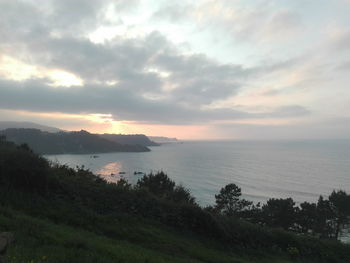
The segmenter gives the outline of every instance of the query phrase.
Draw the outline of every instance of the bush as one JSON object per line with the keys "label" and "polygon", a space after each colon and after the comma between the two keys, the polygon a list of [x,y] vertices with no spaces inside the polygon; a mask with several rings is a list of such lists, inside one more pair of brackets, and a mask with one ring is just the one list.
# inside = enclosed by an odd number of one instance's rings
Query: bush
{"label": "bush", "polygon": [[25,144],[17,147],[12,146],[12,148],[8,142],[0,141],[0,183],[10,189],[17,189],[29,192],[47,193],[49,165],[45,158],[43,158],[33,153]]}
{"label": "bush", "polygon": [[157,197],[172,201],[178,203],[186,203],[196,205],[195,198],[191,195],[190,191],[181,185],[176,185],[174,181],[173,181],[163,172],[157,172],[159,173],[146,175],[140,179],[137,183],[136,188],[139,189],[144,189],[148,191]]}

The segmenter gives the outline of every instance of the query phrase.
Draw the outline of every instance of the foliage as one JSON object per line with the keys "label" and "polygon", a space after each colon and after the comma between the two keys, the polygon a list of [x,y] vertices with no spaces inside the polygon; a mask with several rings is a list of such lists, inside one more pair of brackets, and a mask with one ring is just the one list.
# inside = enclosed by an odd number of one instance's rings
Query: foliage
{"label": "foliage", "polygon": [[232,183],[225,186],[225,187],[221,189],[219,194],[215,195],[216,203],[215,209],[220,212],[228,216],[237,215],[238,213],[243,211],[253,204],[249,201],[244,199],[240,199],[241,195],[241,188],[240,188],[235,184]]}
{"label": "foliage", "polygon": [[152,146],[159,146],[159,144],[152,141],[145,135],[141,134],[132,134],[128,135],[122,134],[100,134],[99,136],[101,137],[120,144],[127,145],[133,145]]}
{"label": "foliage", "polygon": [[283,199],[275,199],[273,198],[268,200],[266,204],[262,206],[262,211],[264,223],[274,227],[281,227],[286,230],[291,230],[296,220],[296,212],[297,210],[295,206],[295,202],[291,198]]}
{"label": "foliage", "polygon": [[[104,223],[109,223],[103,226],[109,229],[109,235],[102,233],[97,229],[88,230],[80,226],[76,227],[55,223],[47,219],[32,217],[11,209],[6,209],[0,206],[0,231],[5,229],[15,231],[16,243],[7,250],[7,263],[43,263],[47,262],[54,263],[91,263],[130,262],[176,263],[197,262],[248,263],[253,261],[228,251],[220,250],[220,243],[181,234],[163,226],[151,223],[141,219],[135,220],[131,218],[118,217],[118,224],[114,223],[105,218],[98,218]],[[277,262],[278,258],[269,257],[265,262]]]}
{"label": "foliage", "polygon": [[186,203],[190,204],[195,205],[195,198],[191,195],[190,191],[181,185],[176,185],[175,182],[170,179],[165,173],[161,171],[155,174],[152,173],[148,175],[142,177],[137,183],[136,187],[139,189],[144,189],[148,191],[157,197],[166,199],[178,203]]}
{"label": "foliage", "polygon": [[345,227],[349,223],[350,213],[350,195],[349,195],[344,191],[340,190],[338,191],[333,191],[329,197],[329,200],[331,208],[333,212],[334,217],[333,219],[335,222],[335,231],[334,235],[336,239],[337,239],[340,233],[341,229]]}
{"label": "foliage", "polygon": [[315,230],[316,223],[318,216],[317,209],[317,205],[314,203],[304,202],[300,204],[300,208],[297,212],[297,220],[296,222],[299,226],[299,230],[300,232],[305,234],[307,233],[311,233],[315,232],[316,228]]}
{"label": "foliage", "polygon": [[1,131],[0,132],[0,136],[5,135],[8,140],[15,142],[18,144],[27,143],[36,153],[45,154],[79,153],[92,153],[115,152],[144,152],[151,151],[146,146],[140,145],[130,145],[122,144],[109,140],[98,135],[89,133],[83,130],[76,132],[57,132],[57,133],[41,131],[37,129],[28,129],[20,128],[22,129],[11,128]]}
{"label": "foliage", "polygon": [[299,254],[299,252],[298,248],[294,247],[288,247],[287,250],[288,254],[290,255],[292,259],[294,259],[298,258]]}
{"label": "foliage", "polygon": [[[121,238],[132,242],[140,239],[137,235],[138,231],[132,231],[124,226],[130,223],[133,227],[138,222],[150,222],[161,228],[170,228],[177,232],[195,237],[195,239],[211,239],[225,253],[236,251],[254,252],[262,251],[272,255],[280,253],[285,256],[291,255],[291,248],[298,251],[298,259],[317,262],[350,262],[349,247],[338,242],[326,241],[304,235],[298,236],[280,229],[274,229],[269,226],[307,233],[311,231],[316,236],[324,230],[328,231],[322,237],[334,237],[334,228],[338,219],[348,214],[343,208],[348,195],[338,191],[328,200],[321,198],[316,205],[303,205],[299,210],[291,199],[271,199],[263,206],[241,203],[241,189],[236,186],[225,187],[218,195],[220,214],[217,207],[204,209],[197,205],[189,191],[182,186],[176,184],[163,172],[147,175],[140,180],[135,187],[122,180],[116,184],[108,183],[82,167],[73,169],[63,165],[51,164],[25,147],[21,147],[0,139],[0,206],[12,208],[31,217],[47,220],[51,223],[65,226],[70,229],[75,228],[80,237],[72,238],[64,234],[60,242],[56,243],[57,234],[52,234],[49,240],[47,236],[39,237],[48,231],[42,229],[40,224],[22,225],[29,237],[42,240],[35,244],[39,247],[50,240],[62,251],[73,254],[78,252],[85,256],[81,260],[89,262],[116,262],[117,257],[108,258],[112,250],[107,244]],[[152,232],[148,240],[145,236],[141,237],[142,247],[152,243]],[[168,258],[156,259],[151,257],[150,262],[165,262]],[[216,257],[207,260],[207,262],[226,262]],[[163,246],[166,240],[153,246],[153,250]],[[105,238],[101,250],[95,248],[100,246],[101,235]],[[61,258],[55,262],[80,262],[74,260],[68,261]],[[206,257],[193,260],[206,262]],[[176,262],[191,262],[185,258]],[[291,218],[286,218],[282,212],[289,214]],[[0,228],[4,220],[12,221],[0,218]],[[85,235],[85,230],[95,236]],[[317,222],[311,230],[311,222]],[[94,240],[94,244],[90,243],[89,236]],[[14,228],[21,228],[17,223]],[[103,254],[101,261],[97,260]],[[31,243],[26,239],[25,244]],[[123,226],[120,222],[127,222]],[[116,251],[123,251],[124,247]],[[94,251],[91,255],[90,250]],[[35,255],[35,251],[31,255]]]}
{"label": "foliage", "polygon": [[47,176],[49,168],[48,162],[43,158],[33,153],[26,144],[15,146],[11,143],[3,141],[0,141],[2,148],[0,152],[0,184],[2,184],[8,189],[18,189],[31,192],[39,192],[43,193],[47,192],[48,176]]}
{"label": "foliage", "polygon": [[297,206],[292,198],[280,199],[271,198],[264,205],[260,206],[260,203],[254,204],[241,198],[241,190],[236,184],[229,184],[220,190],[219,194],[215,196],[217,204],[213,207],[206,207],[205,210],[213,214],[220,213],[230,217],[234,216],[248,221],[260,225],[278,228],[279,227],[285,230],[316,236],[322,238],[333,239],[337,240],[342,230],[346,228],[350,222],[350,196],[346,192],[341,190],[337,191],[333,191],[331,195],[325,200],[321,195],[317,203],[304,202]]}

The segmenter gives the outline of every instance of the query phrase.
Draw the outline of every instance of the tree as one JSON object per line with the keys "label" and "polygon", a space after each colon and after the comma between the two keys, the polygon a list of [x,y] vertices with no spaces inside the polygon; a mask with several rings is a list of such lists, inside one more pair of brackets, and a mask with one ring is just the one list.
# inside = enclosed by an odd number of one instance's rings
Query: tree
{"label": "tree", "polygon": [[278,199],[273,198],[268,200],[266,204],[262,207],[264,218],[265,224],[275,227],[281,227],[286,230],[291,230],[296,220],[296,216],[297,208],[295,207],[295,203],[292,198]]}
{"label": "tree", "polygon": [[340,190],[338,191],[333,191],[329,197],[328,199],[329,199],[330,206],[333,212],[334,219],[334,236],[337,240],[341,231],[350,221],[350,195],[349,195],[344,191]]}
{"label": "tree", "polygon": [[123,189],[128,190],[132,189],[132,185],[126,180],[124,178],[120,178],[120,180],[116,183],[116,187],[120,189]]}
{"label": "tree", "polygon": [[225,187],[221,189],[219,194],[215,195],[216,203],[215,209],[221,213],[222,213],[229,216],[236,215],[241,212],[248,208],[248,207],[252,205],[252,202],[244,199],[240,199],[241,195],[241,188],[239,188],[236,184],[232,183],[225,186]]}
{"label": "tree", "polygon": [[297,213],[297,222],[300,228],[299,231],[303,233],[305,233],[314,232],[316,220],[317,218],[317,207],[315,203],[312,203],[304,202],[300,204],[300,208]]}
{"label": "tree", "polygon": [[169,200],[170,199],[175,202],[180,203],[186,203],[194,205],[196,205],[195,198],[192,196],[190,191],[182,185],[177,185],[174,189],[169,196]]}
{"label": "tree", "polygon": [[145,188],[149,191],[155,195],[160,197],[165,196],[168,192],[172,192],[174,190],[175,186],[175,182],[170,179],[164,172],[159,172],[155,174],[152,173],[148,175],[143,176],[139,181],[138,179],[137,186],[139,188]]}
{"label": "tree", "polygon": [[31,192],[46,193],[48,185],[48,176],[49,164],[46,159],[35,154],[25,145],[18,146],[16,147],[10,143],[8,143],[8,149],[6,149],[6,142],[3,142],[0,151],[0,184],[4,184],[9,189],[17,189]]}
{"label": "tree", "polygon": [[331,238],[335,235],[333,235],[334,231],[334,223],[333,221],[334,217],[334,213],[330,204],[329,200],[324,199],[323,196],[320,196],[317,203],[317,217],[315,223],[315,232],[319,234],[321,238]]}
{"label": "tree", "polygon": [[181,185],[176,185],[174,181],[173,181],[163,172],[159,172],[156,174],[150,174],[145,176],[138,181],[136,187],[139,189],[145,189],[147,190],[156,196],[162,198],[178,203],[185,203],[189,204],[196,205],[195,198],[191,195],[190,191]]}

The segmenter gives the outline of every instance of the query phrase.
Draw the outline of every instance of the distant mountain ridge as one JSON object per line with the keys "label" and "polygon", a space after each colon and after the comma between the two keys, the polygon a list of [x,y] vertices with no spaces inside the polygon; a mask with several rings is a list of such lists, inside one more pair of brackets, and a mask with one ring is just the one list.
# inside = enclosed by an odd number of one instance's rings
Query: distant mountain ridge
{"label": "distant mountain ridge", "polygon": [[0,130],[3,130],[11,128],[18,128],[37,129],[42,131],[51,132],[57,132],[64,131],[58,128],[44,125],[43,125],[31,122],[25,122],[7,121],[0,121]]}
{"label": "distant mountain ridge", "polygon": [[[35,152],[43,154],[79,153],[87,153],[110,152],[114,151],[123,152],[136,152],[149,151],[148,146],[158,146],[164,143],[177,142],[179,141],[175,138],[171,138],[158,136],[147,136],[143,134],[93,134],[85,131],[75,132],[64,131],[58,128],[39,124],[31,122],[0,121],[0,134],[6,135],[8,139],[17,143],[27,143]],[[87,141],[89,137],[91,141]]]}
{"label": "distant mountain ridge", "polygon": [[[152,140],[147,136],[143,134],[110,134],[104,133],[106,134],[95,134],[101,137],[120,144],[140,145],[147,146],[159,146],[160,144],[153,140]],[[23,128],[26,129],[37,129],[42,131],[51,132],[64,132],[64,130],[54,127],[43,125],[37,123],[29,122],[21,121],[23,122],[11,121],[0,121],[0,131],[2,130],[14,128],[19,129]],[[159,142],[165,142],[170,139],[171,141],[176,140],[176,138],[154,137],[155,139],[159,138]]]}
{"label": "distant mountain ridge", "polygon": [[136,144],[146,146],[159,146],[159,144],[155,142],[150,140],[146,135],[140,134],[129,135],[117,134],[95,134],[101,137],[120,144],[130,144],[132,145]]}
{"label": "distant mountain ridge", "polygon": [[10,141],[12,141],[18,144],[27,143],[34,152],[41,154],[87,154],[96,153],[119,152],[146,152],[151,151],[146,146],[138,145],[132,145],[120,144],[103,138],[98,135],[90,133],[84,130],[71,132],[64,132],[60,131],[55,133],[51,132],[42,131],[38,129],[10,128],[0,131],[0,135],[4,135]]}
{"label": "distant mountain ridge", "polygon": [[149,139],[159,144],[164,143],[178,142],[177,138],[172,138],[160,136],[148,136]]}

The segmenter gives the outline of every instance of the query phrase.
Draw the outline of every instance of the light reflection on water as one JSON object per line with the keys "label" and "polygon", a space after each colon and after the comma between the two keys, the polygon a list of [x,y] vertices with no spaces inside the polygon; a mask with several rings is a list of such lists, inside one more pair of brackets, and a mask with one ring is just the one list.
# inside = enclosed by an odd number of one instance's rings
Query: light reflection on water
{"label": "light reflection on water", "polygon": [[[350,193],[350,141],[330,141],[306,141],[304,142],[186,142],[182,144],[170,144],[152,148],[152,152],[142,153],[110,153],[98,154],[98,158],[91,158],[91,155],[64,155],[46,156],[51,160],[74,167],[83,165],[94,173],[104,175],[108,181],[118,181],[122,176],[133,184],[142,176],[134,175],[135,171],[146,173],[155,172],[162,170],[173,180],[189,188],[200,204],[205,205],[214,203],[214,197],[222,187],[229,183],[235,183],[242,188],[243,197],[256,202],[264,202],[269,198],[282,198],[291,197],[297,202],[309,201],[316,202],[320,194],[327,195],[334,189],[342,189]],[[118,172],[126,172],[122,175]]]}
{"label": "light reflection on water", "polygon": [[[310,141],[288,142],[188,142],[181,144],[169,144],[158,147],[152,147],[152,152],[140,153],[110,153],[98,154],[98,158],[93,158],[89,155],[67,155],[45,156],[51,160],[73,167],[84,165],[88,169],[111,182],[116,182],[123,177],[131,183],[136,183],[143,175],[134,175],[134,172],[142,172],[146,174],[163,170],[173,180],[177,183],[181,183],[190,190],[197,200],[203,206],[214,203],[214,198],[221,188],[229,183],[235,183],[242,188],[243,197],[256,202],[265,202],[270,198],[283,198],[292,197],[297,203],[305,201],[316,202],[320,194],[328,196],[333,189],[342,189],[350,193],[350,141],[342,141]],[[118,174],[123,171],[126,174]]]}
{"label": "light reflection on water", "polygon": [[123,166],[121,162],[110,162],[112,163],[108,163],[97,170],[94,173],[107,181],[107,182],[116,183],[122,178],[128,181],[129,183],[136,184],[137,182],[144,174],[134,174],[134,172],[138,172],[140,171],[135,171],[131,172],[131,171],[126,172],[124,171],[128,169],[123,169]]}
{"label": "light reflection on water", "polygon": [[111,182],[116,183],[120,180],[121,176],[119,174],[122,170],[122,164],[119,162],[112,162],[114,163],[109,163],[97,170],[96,173],[98,175],[104,179],[108,182]]}

